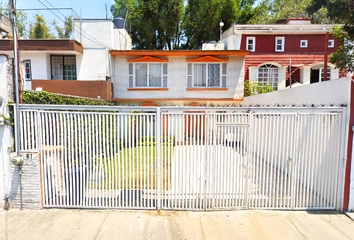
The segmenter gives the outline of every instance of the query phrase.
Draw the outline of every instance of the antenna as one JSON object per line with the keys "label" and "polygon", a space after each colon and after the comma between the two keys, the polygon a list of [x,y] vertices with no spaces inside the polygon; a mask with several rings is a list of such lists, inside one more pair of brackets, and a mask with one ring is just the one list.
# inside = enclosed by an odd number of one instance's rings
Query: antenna
{"label": "antenna", "polygon": [[107,20],[107,4],[105,4],[105,6],[106,18]]}

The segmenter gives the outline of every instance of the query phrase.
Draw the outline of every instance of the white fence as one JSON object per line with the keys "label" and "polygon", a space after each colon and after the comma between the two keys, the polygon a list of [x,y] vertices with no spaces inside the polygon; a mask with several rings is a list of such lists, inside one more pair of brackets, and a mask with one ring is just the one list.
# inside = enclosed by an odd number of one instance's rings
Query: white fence
{"label": "white fence", "polygon": [[250,108],[213,108],[99,107],[21,105],[20,119],[21,123],[21,152],[40,152],[43,207],[103,208],[204,210],[245,208],[266,209],[340,209],[342,200],[344,156],[344,131],[343,108],[276,108],[272,109]]}

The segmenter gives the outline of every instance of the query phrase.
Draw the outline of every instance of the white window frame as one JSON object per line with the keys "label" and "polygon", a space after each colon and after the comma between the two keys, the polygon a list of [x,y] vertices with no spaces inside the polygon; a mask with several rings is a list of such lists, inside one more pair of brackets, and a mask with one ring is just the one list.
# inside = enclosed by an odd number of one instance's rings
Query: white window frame
{"label": "white window frame", "polygon": [[[251,52],[255,52],[256,40],[256,38],[254,37],[247,37],[246,40],[246,50],[250,50]],[[249,44],[249,40],[251,40],[254,42],[251,44]],[[252,45],[252,49],[249,49],[249,45]]]}
{"label": "white window frame", "polygon": [[328,48],[334,48],[334,39],[330,39],[329,41],[328,39]]}
{"label": "white window frame", "polygon": [[[276,37],[275,42],[275,51],[278,52],[284,52],[285,41],[285,37]],[[279,40],[282,40],[281,49],[279,49],[281,50],[277,49],[277,46],[281,44],[278,44],[278,39]]]}
{"label": "white window frame", "polygon": [[[265,86],[267,83],[274,91],[278,91],[279,77],[280,71],[279,73],[280,68],[277,66],[273,64],[261,64],[263,65],[259,66],[257,76],[257,80],[260,84],[261,86]],[[276,75],[277,74],[276,82],[273,83],[273,85],[269,83],[270,76],[269,76],[271,72],[270,69],[277,69]],[[260,82],[260,78],[259,73],[260,75],[260,69],[266,69],[268,70],[267,75],[267,77],[262,77],[265,79],[267,79],[267,82]],[[270,67],[273,66],[275,67]]]}
{"label": "white window frame", "polygon": [[[135,63],[130,63],[128,64],[129,84],[128,82],[129,88],[167,88],[168,68],[168,63],[164,62],[133,62]],[[160,86],[150,86],[150,77],[149,79],[150,64],[161,64],[161,82]],[[147,86],[136,86],[136,76],[135,72],[136,68],[136,64],[147,64]]]}
{"label": "white window frame", "polygon": [[[300,48],[307,48],[308,46],[308,40],[300,40]],[[303,47],[302,43],[306,43],[305,44]]]}
{"label": "white window frame", "polygon": [[[227,86],[227,78],[228,64],[225,62],[195,62],[192,63],[188,63],[187,68],[187,88],[226,88]],[[194,86],[194,68],[195,64],[206,64],[206,86]],[[219,86],[208,86],[209,81],[208,80],[208,65],[211,64],[219,64],[220,66],[220,79]]]}
{"label": "white window frame", "polygon": [[[25,73],[24,72],[25,76],[25,81],[31,81],[32,79],[32,75],[31,60],[29,59],[25,59],[27,60],[23,60],[24,67]],[[29,70],[29,77],[28,79],[27,74],[26,70],[27,70],[26,64],[29,63],[29,68],[28,66]]]}

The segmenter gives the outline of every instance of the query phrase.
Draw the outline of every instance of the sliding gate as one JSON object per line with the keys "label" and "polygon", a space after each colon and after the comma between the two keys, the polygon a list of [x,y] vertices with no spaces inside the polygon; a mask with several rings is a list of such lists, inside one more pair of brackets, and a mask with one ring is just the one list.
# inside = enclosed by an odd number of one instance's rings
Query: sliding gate
{"label": "sliding gate", "polygon": [[36,106],[21,105],[20,112],[21,152],[36,152],[40,154],[41,184],[44,207],[147,209],[203,210],[236,209],[340,209],[343,185],[344,149],[343,108],[280,108],[268,109],[246,108],[157,108],[153,107],[135,108],[98,107]]}

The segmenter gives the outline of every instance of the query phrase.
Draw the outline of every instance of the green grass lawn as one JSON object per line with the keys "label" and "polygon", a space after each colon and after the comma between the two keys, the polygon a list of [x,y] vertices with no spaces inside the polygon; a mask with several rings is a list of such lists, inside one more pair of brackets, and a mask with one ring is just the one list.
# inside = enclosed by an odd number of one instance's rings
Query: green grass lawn
{"label": "green grass lawn", "polygon": [[[89,188],[110,189],[156,189],[157,179],[157,164],[156,147],[154,143],[147,146],[141,145],[120,150],[113,159],[106,159],[101,163],[97,161],[98,170],[104,178],[100,181],[101,185],[100,187],[98,181],[89,183]],[[171,161],[174,150],[174,146],[170,143],[165,145],[161,146],[161,181],[163,189],[166,189],[168,179],[167,175],[171,172]]]}

